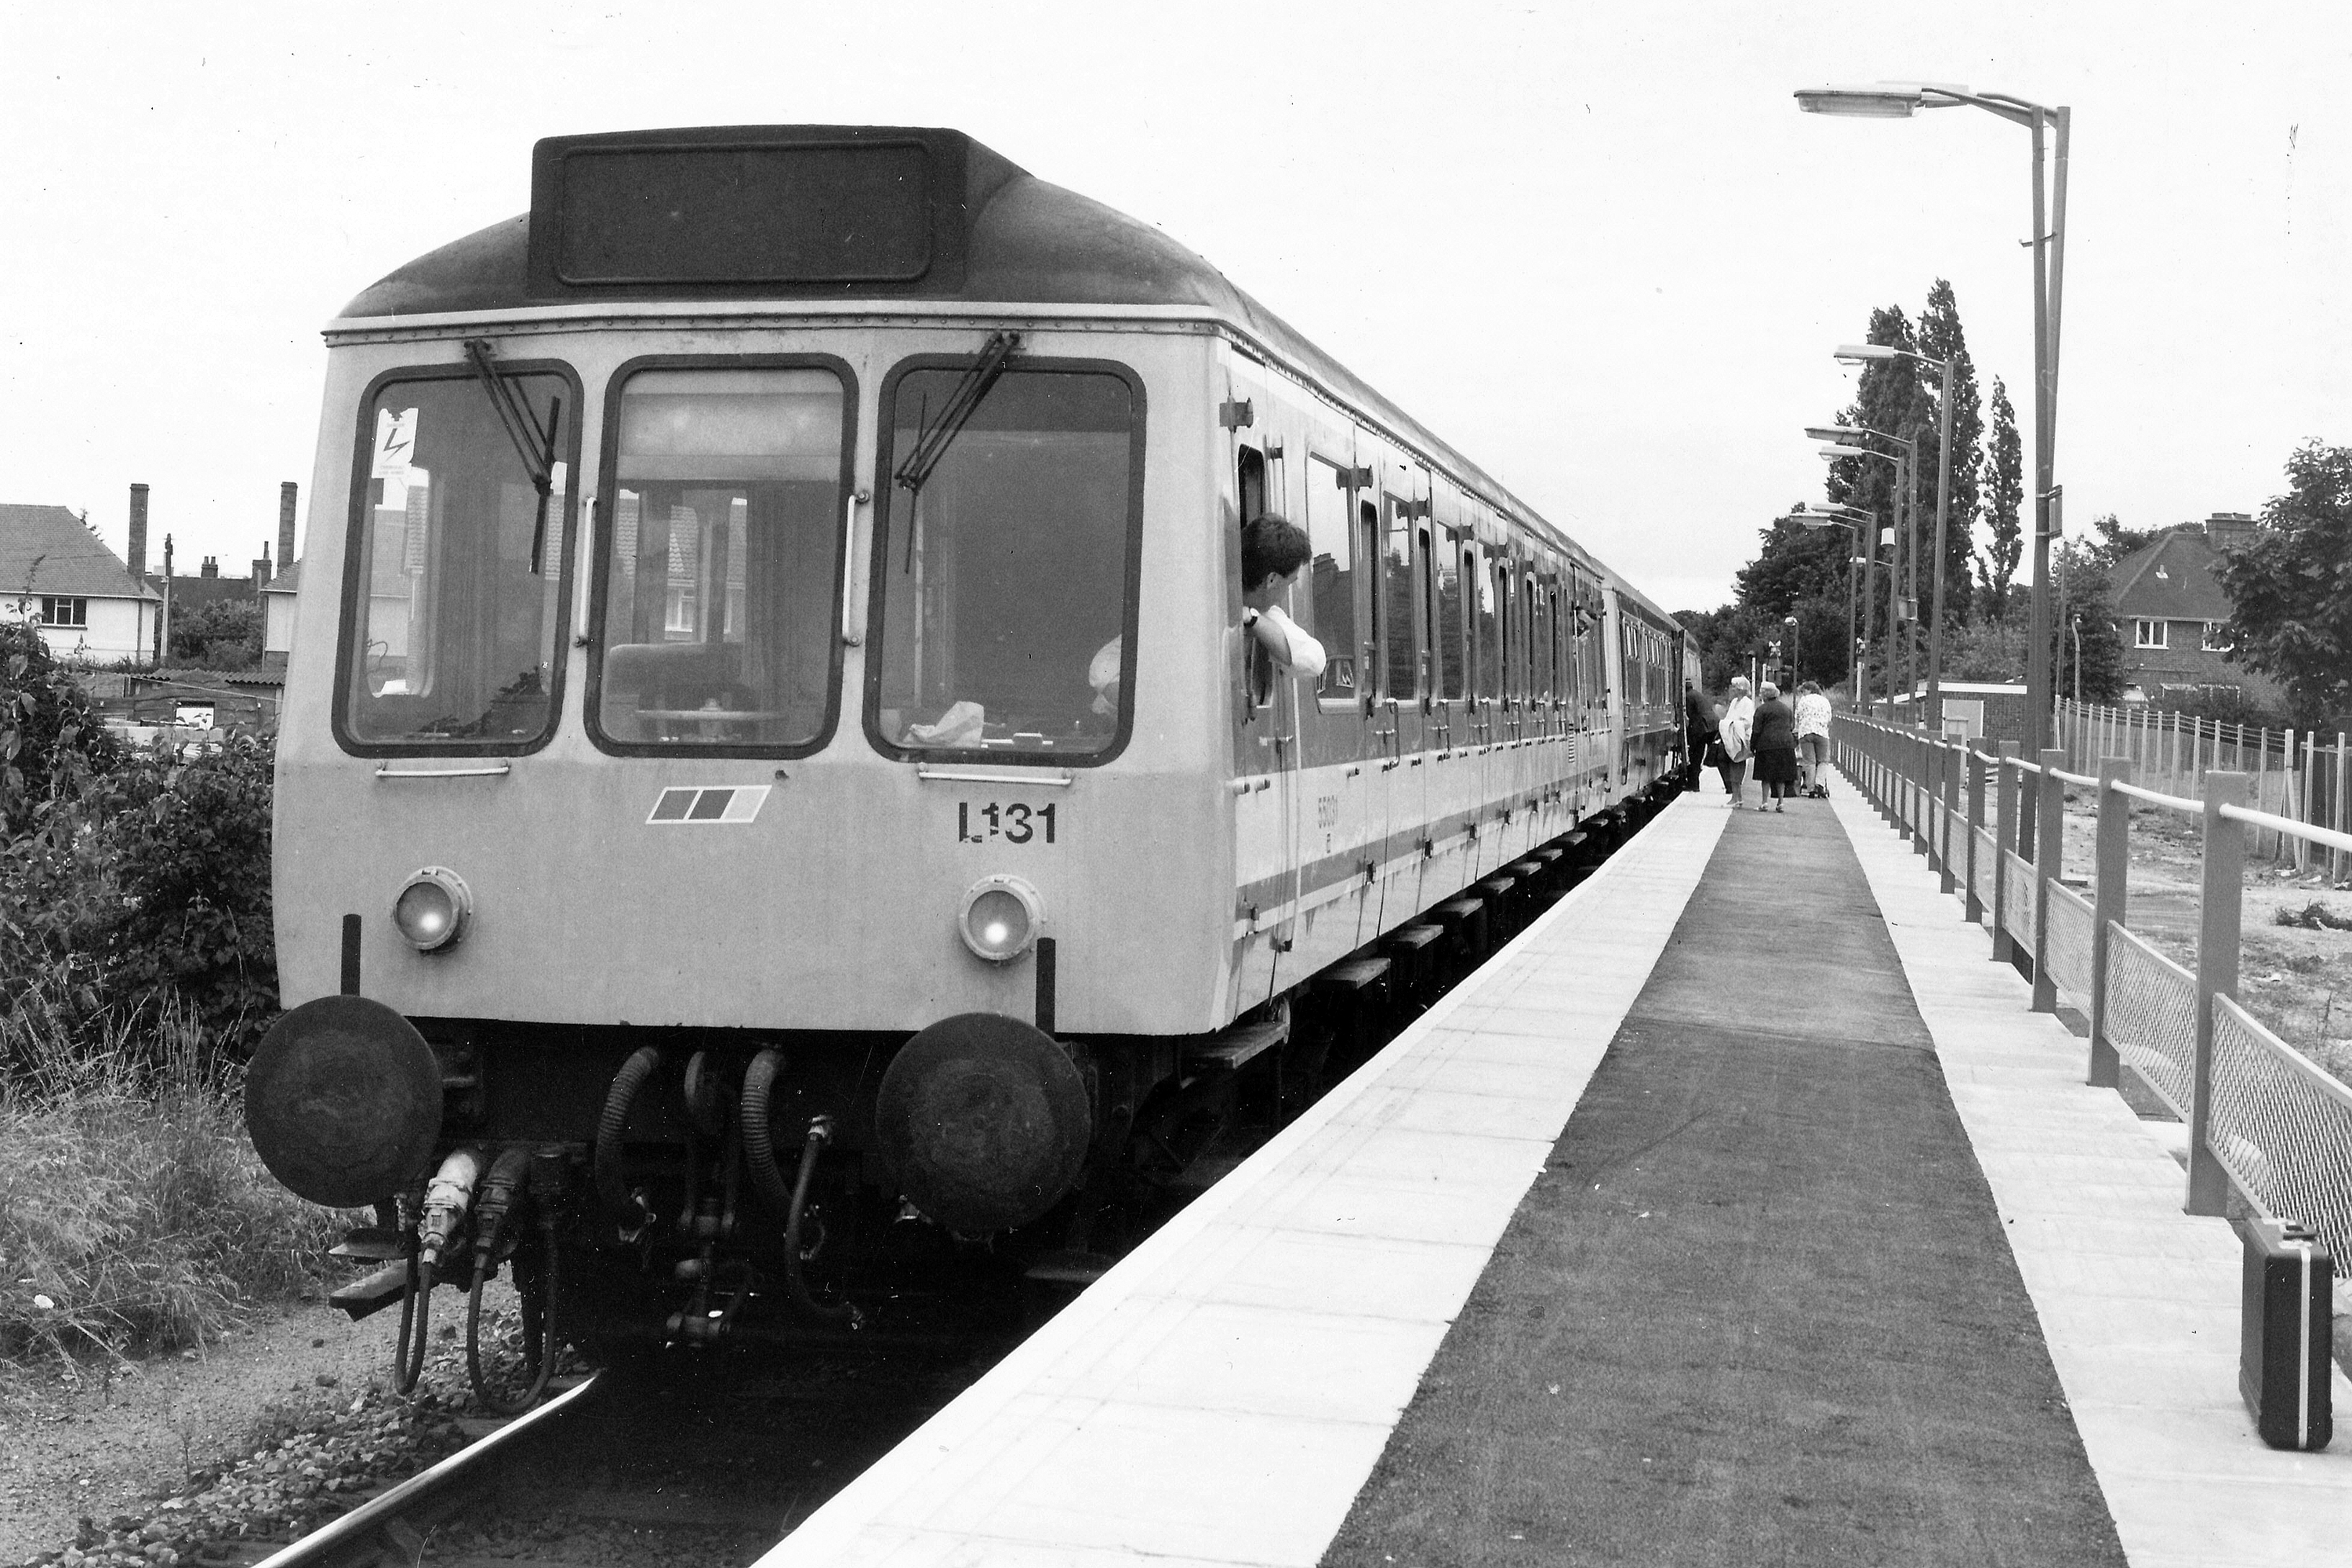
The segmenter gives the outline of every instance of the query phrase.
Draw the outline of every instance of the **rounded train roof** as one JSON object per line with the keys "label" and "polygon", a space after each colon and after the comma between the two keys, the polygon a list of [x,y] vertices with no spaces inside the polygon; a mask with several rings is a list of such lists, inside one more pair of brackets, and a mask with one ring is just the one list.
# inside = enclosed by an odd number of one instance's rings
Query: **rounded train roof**
{"label": "rounded train roof", "polygon": [[[534,152],[534,209],[446,244],[400,267],[354,297],[340,313],[341,321],[520,310],[538,306],[610,301],[616,306],[720,300],[872,300],[880,310],[899,300],[966,302],[981,312],[991,304],[1189,307],[1234,325],[1523,519],[1543,521],[1505,487],[1232,282],[1210,262],[1154,226],[1033,175],[958,132],[872,127],[765,127],[630,132],[547,139]],[[918,276],[880,282],[804,280],[572,282],[548,259],[562,223],[561,170],[567,156],[723,150],[886,142],[924,146],[935,163],[932,205],[940,218],[936,261]],[[1598,568],[1599,563],[1552,524],[1557,538]],[[647,204],[633,206],[614,208],[626,223]]]}

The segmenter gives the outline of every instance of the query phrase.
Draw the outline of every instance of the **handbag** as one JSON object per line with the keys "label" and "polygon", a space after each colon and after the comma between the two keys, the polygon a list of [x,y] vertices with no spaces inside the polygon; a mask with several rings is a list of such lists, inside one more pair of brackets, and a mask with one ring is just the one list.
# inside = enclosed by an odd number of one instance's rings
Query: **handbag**
{"label": "handbag", "polygon": [[1730,765],[1730,759],[1718,737],[1711,736],[1704,752],[1702,760],[1705,765],[1720,768]]}

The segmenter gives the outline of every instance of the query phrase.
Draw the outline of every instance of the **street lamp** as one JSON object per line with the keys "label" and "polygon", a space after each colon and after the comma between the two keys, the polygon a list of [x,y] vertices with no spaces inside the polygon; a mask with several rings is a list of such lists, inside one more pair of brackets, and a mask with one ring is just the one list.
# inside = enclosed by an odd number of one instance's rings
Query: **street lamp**
{"label": "street lamp", "polygon": [[[1887,345],[1841,345],[1834,357],[1853,364],[1905,358],[1941,372],[1941,384],[1935,548],[1930,624],[1928,683],[1923,710],[1926,725],[1932,733],[1940,730],[1941,665],[1953,395],[1954,363]],[[1911,596],[1916,605],[1918,586],[1915,541],[1908,551]]]}
{"label": "street lamp", "polygon": [[[1809,112],[1864,118],[1908,118],[1920,110],[1971,105],[2030,130],[2036,416],[2036,479],[2034,493],[2034,575],[2032,588],[2028,683],[2028,750],[2036,753],[2047,743],[2053,698],[2051,672],[2050,541],[2053,533],[2054,444],[2071,111],[2066,106],[2049,107],[2001,93],[1978,93],[1947,84],[1883,82],[1867,87],[1801,89],[1795,95],[1801,109]],[[2048,220],[2044,216],[2045,132],[2055,132]]]}
{"label": "street lamp", "polygon": [[1899,576],[1906,552],[1905,544],[1912,531],[1910,513],[1913,509],[1906,494],[1912,488],[1907,481],[1916,458],[1915,442],[1906,440],[1906,455],[1884,453],[1872,448],[1843,444],[1832,444],[1819,447],[1820,455],[1831,461],[1848,457],[1874,458],[1895,465],[1897,471],[1897,497],[1904,525],[1888,531],[1893,536],[1894,550],[1890,559],[1885,643],[1885,668],[1890,722],[1894,716],[1893,701],[1896,665],[1896,637],[1903,619]]}
{"label": "street lamp", "polygon": [[1788,650],[1786,668],[1790,686],[1792,689],[1801,678],[1801,647],[1798,617],[1791,614],[1783,617],[1787,631],[1786,644]]}
{"label": "street lamp", "polygon": [[[1849,507],[1801,510],[1780,520],[1806,529],[1843,528],[1853,539],[1846,562],[1849,590],[1846,644],[1850,663],[1849,691],[1857,711],[1868,712],[1866,677],[1855,625],[1857,592],[1863,603],[1869,602],[1872,563],[1875,552],[1874,541],[1868,553],[1853,553],[1863,549],[1863,530],[1868,528],[1874,533],[1878,525],[1874,515]],[[1859,584],[1853,568],[1858,565],[1864,569]]]}

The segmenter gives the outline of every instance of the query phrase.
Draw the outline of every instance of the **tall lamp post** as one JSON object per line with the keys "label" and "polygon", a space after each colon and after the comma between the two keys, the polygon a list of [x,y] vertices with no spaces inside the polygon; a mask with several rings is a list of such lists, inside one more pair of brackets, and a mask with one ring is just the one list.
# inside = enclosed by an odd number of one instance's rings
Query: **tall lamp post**
{"label": "tall lamp post", "polygon": [[[1874,539],[1867,553],[1864,553],[1863,531],[1866,527],[1874,534],[1878,526],[1876,517],[1855,509],[1843,507],[1796,512],[1781,520],[1807,529],[1835,527],[1845,529],[1851,537],[1846,573],[1849,585],[1846,646],[1850,663],[1849,691],[1857,711],[1868,712],[1866,677],[1856,631],[1857,594],[1862,603],[1869,602],[1872,559],[1877,547]],[[1853,568],[1864,568],[1859,577]]]}
{"label": "tall lamp post", "polygon": [[[1940,731],[1941,671],[1953,397],[1953,361],[1940,361],[1920,353],[1886,345],[1842,345],[1834,356],[1844,363],[1860,363],[1905,358],[1940,372],[1941,381],[1934,564],[1929,633],[1929,672],[1924,708],[1925,725],[1932,733]],[[1911,549],[1910,588],[1916,605],[1917,589],[1916,550]],[[1913,480],[1916,485],[1916,446]]]}
{"label": "tall lamp post", "polygon": [[[1904,522],[1889,531],[1895,540],[1888,568],[1887,622],[1885,635],[1885,676],[1889,704],[1888,721],[1893,721],[1898,630],[1903,621],[1901,575],[1906,540],[1911,532],[1908,504],[1898,505]],[[1897,468],[1898,503],[1902,502],[1912,464],[1911,456],[1881,452],[1872,448],[1834,442],[1818,448],[1822,457],[1832,461],[1847,457],[1868,457],[1893,463]]]}
{"label": "tall lamp post", "polygon": [[[2035,388],[2034,575],[2031,594],[2027,750],[2035,754],[2047,744],[2054,700],[2051,668],[2050,542],[2053,531],[2054,447],[2071,109],[2049,107],[2001,93],[1977,94],[1961,88],[1915,83],[1881,83],[1871,87],[1801,89],[1795,95],[1801,109],[1808,112],[1878,119],[1909,118],[1921,109],[1975,106],[2030,130]],[[2052,181],[2045,220],[2045,163]],[[2045,159],[2045,139],[2054,135],[2053,156]]]}
{"label": "tall lamp post", "polygon": [[[1896,552],[1890,564],[1891,579],[1900,574],[1906,561],[1910,563],[1909,597],[1914,609],[1910,620],[1916,625],[1916,438],[1863,426],[1806,426],[1808,437],[1829,444],[1822,455],[1826,458],[1853,455],[1853,447],[1862,439],[1874,437],[1897,445],[1904,450],[1895,483]],[[1906,693],[1916,689],[1916,640],[1906,638]],[[1887,680],[1891,721],[1894,687],[1894,626],[1889,624]],[[1890,623],[1896,614],[1890,608]],[[1874,451],[1868,455],[1885,457]]]}

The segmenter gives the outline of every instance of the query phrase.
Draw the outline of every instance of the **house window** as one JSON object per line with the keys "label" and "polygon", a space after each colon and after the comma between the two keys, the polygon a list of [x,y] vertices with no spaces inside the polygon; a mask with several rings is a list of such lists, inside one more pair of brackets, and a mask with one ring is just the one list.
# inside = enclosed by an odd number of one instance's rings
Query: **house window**
{"label": "house window", "polygon": [[2160,649],[2167,647],[2168,623],[2164,620],[2141,618],[2135,621],[2135,647]]}
{"label": "house window", "polygon": [[2208,621],[2202,623],[2201,651],[2217,652],[2228,652],[2230,646],[2225,632],[2225,623]]}
{"label": "house window", "polygon": [[40,618],[47,626],[81,627],[88,625],[86,597],[43,596],[40,601]]}

